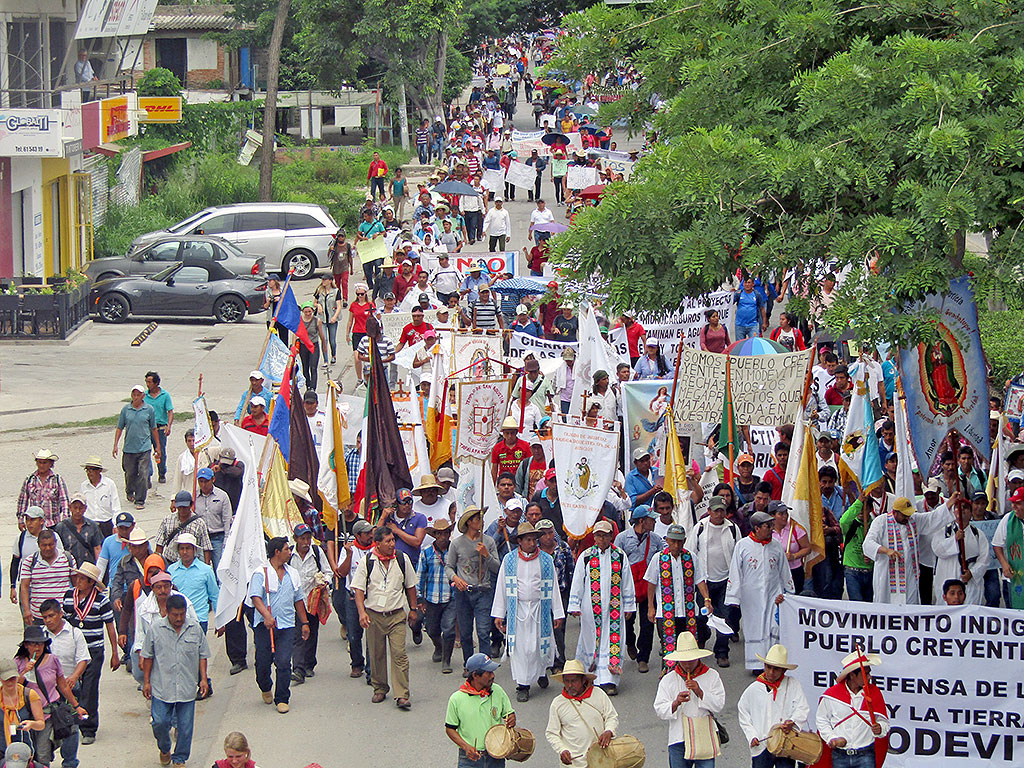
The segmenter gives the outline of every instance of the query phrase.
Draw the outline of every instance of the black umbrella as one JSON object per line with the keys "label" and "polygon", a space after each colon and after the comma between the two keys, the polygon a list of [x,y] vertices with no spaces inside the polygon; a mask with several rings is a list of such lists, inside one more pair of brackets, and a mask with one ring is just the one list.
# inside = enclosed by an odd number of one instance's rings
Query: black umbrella
{"label": "black umbrella", "polygon": [[454,180],[450,180],[439,183],[433,187],[431,191],[441,194],[473,196],[480,196],[481,193],[470,185],[464,182]]}
{"label": "black umbrella", "polygon": [[556,132],[552,132],[543,135],[541,139],[544,144],[550,146],[568,146],[570,141],[569,137],[562,133]]}

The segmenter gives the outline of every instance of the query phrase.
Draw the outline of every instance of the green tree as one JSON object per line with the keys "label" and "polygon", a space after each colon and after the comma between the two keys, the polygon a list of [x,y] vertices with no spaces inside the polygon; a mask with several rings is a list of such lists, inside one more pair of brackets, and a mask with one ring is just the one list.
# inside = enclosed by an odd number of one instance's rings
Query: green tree
{"label": "green tree", "polygon": [[872,4],[822,0],[752,0],[748,2],[669,0],[641,9],[596,7],[566,19],[568,32],[550,69],[580,75],[613,62],[635,66],[646,76],[642,87],[602,111],[602,119],[624,118],[632,130],[650,127],[658,138],[630,181],[610,186],[600,206],[584,211],[569,232],[553,241],[555,259],[578,278],[599,274],[617,308],[676,307],[682,298],[713,290],[739,268],[780,276],[793,268],[810,278],[805,287],[812,301],[821,276],[830,270],[850,270],[839,296],[825,316],[825,326],[866,339],[917,340],[930,334],[929,324],[904,307],[926,293],[944,290],[950,278],[962,273],[966,232],[991,232],[991,254],[978,265],[994,280],[1013,280],[1024,262],[1024,236],[1016,237],[1024,218],[1024,53],[1018,44],[1023,15],[1007,2],[897,0]]}
{"label": "green tree", "polygon": [[156,67],[145,72],[139,80],[136,89],[139,96],[170,97],[180,96],[182,89],[181,82],[174,73],[165,68]]}

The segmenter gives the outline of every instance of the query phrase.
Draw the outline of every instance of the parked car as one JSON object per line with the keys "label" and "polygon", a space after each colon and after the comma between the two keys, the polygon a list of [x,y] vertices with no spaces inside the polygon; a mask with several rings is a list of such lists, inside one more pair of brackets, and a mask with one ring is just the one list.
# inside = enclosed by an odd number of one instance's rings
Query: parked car
{"label": "parked car", "polygon": [[234,244],[247,253],[264,257],[266,271],[281,272],[283,278],[289,270],[294,270],[294,277],[300,279],[310,277],[318,267],[328,267],[327,253],[332,240],[339,227],[324,206],[306,203],[240,203],[208,208],[167,229],[142,235],[133,241],[132,249],[139,248],[168,233],[178,235],[216,235]]}
{"label": "parked car", "polygon": [[208,260],[217,262],[235,275],[247,275],[264,276],[265,257],[246,254],[235,245],[215,236],[203,235],[167,235],[156,239],[147,245],[131,250],[123,257],[108,257],[91,260],[84,270],[92,282],[123,276],[142,276],[155,274],[178,262],[185,260]]}
{"label": "parked car", "polygon": [[242,322],[248,314],[262,312],[266,286],[266,281],[261,277],[249,275],[235,275],[218,262],[202,259],[188,259],[168,266],[154,275],[116,277],[99,281],[92,286],[89,301],[90,313],[103,321],[116,323],[125,321],[130,315],[184,317],[212,316],[219,322]]}

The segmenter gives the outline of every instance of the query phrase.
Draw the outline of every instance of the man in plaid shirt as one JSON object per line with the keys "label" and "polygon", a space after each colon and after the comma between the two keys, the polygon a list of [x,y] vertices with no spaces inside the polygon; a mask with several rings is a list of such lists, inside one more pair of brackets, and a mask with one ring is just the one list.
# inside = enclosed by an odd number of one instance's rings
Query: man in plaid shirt
{"label": "man in plaid shirt", "polygon": [[445,573],[445,563],[453,526],[447,518],[441,517],[434,521],[431,527],[427,527],[427,534],[433,538],[433,543],[421,550],[418,566],[418,590],[420,610],[424,618],[425,628],[434,645],[433,662],[442,661],[442,674],[452,673],[451,659],[454,647],[456,613],[452,597],[452,587]]}
{"label": "man in plaid shirt", "polygon": [[30,506],[39,506],[43,511],[44,527],[52,528],[62,521],[70,517],[68,492],[64,482],[57,473],[53,472],[53,466],[58,456],[48,449],[42,449],[35,454],[36,471],[26,478],[20,492],[17,507],[17,516],[20,529],[24,530],[24,516]]}
{"label": "man in plaid shirt", "polygon": [[356,495],[361,458],[361,433],[357,433],[357,439],[355,447],[345,449],[344,456],[348,478],[351,497],[354,499]]}

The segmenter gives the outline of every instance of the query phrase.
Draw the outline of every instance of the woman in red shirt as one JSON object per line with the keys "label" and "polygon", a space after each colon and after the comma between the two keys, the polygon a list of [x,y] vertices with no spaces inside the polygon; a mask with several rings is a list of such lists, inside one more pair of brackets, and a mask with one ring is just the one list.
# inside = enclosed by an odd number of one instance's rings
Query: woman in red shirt
{"label": "woman in red shirt", "polygon": [[364,383],[363,374],[363,367],[355,351],[366,334],[367,318],[374,313],[376,308],[374,304],[368,297],[368,286],[361,282],[355,285],[355,300],[349,307],[349,320],[345,339],[351,344],[355,360],[355,368],[357,379],[357,384]]}

